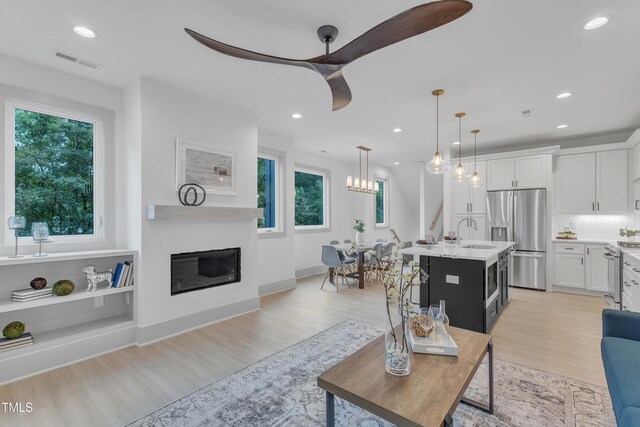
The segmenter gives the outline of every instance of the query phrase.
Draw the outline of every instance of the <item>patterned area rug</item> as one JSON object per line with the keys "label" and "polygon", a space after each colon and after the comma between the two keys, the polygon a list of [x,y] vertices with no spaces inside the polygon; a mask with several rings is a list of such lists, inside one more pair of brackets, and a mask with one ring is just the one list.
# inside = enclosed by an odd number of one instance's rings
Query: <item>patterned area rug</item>
{"label": "patterned area rug", "polygon": [[[350,319],[199,390],[129,425],[132,426],[321,426],[325,425],[325,394],[316,384],[316,377],[381,334],[382,329]],[[490,415],[460,403],[454,415],[455,426],[557,426],[574,427],[589,426],[616,427],[607,389],[503,361],[495,360],[495,415]],[[390,424],[336,397],[336,424],[340,426],[382,427]],[[482,366],[468,389],[466,397],[486,402],[487,368]]]}

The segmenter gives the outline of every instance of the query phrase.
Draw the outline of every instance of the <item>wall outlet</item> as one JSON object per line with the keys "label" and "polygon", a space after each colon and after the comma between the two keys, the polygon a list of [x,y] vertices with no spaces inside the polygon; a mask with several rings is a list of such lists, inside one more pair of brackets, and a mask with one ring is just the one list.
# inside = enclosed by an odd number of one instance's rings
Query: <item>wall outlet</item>
{"label": "wall outlet", "polygon": [[96,296],[94,299],[94,308],[104,307],[104,296]]}

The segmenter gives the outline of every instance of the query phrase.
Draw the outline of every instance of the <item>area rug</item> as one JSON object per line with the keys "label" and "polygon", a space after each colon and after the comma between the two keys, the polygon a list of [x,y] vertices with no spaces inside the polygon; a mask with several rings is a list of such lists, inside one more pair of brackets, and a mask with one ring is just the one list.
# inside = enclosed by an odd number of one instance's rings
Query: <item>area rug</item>
{"label": "area rug", "polygon": [[[176,426],[325,426],[325,393],[315,385],[317,376],[359,349],[382,333],[381,328],[350,320],[335,326],[186,396],[131,424],[136,427],[149,426],[159,427]],[[550,426],[579,427],[585,426],[614,427],[615,423],[608,391],[604,388],[495,359],[495,414],[490,415],[463,404],[459,405],[454,415],[455,426],[521,426],[544,427]],[[391,424],[341,399],[336,398],[336,426],[385,427]],[[481,366],[465,396],[476,400],[487,401],[486,366]]]}

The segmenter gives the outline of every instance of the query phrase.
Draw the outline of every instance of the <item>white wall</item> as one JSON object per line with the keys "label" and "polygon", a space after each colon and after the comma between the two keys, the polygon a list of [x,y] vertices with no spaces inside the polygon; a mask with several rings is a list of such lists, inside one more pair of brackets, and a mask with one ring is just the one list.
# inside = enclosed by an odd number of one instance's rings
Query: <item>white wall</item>
{"label": "white wall", "polygon": [[[390,212],[390,227],[378,230],[374,229],[374,195],[347,191],[345,185],[347,176],[357,174],[357,164],[343,161],[297,150],[295,154],[295,164],[323,169],[330,171],[330,229],[319,231],[298,231],[295,235],[295,259],[296,273],[298,277],[323,270],[321,262],[321,246],[327,244],[332,240],[355,239],[355,232],[352,227],[356,218],[361,219],[366,223],[365,240],[372,241],[378,238],[392,239],[389,228],[395,228],[402,240],[414,240],[418,234],[418,225],[414,219],[418,212],[413,212],[404,188],[396,177],[392,169],[374,164],[370,165],[370,176],[374,173],[389,178]],[[417,188],[419,182],[417,175],[414,182]]]}
{"label": "white wall", "polygon": [[[103,122],[104,190],[104,204],[105,208],[104,223],[104,240],[99,242],[78,244],[72,243],[52,243],[47,245],[47,252],[58,252],[104,248],[122,247],[125,243],[123,204],[124,175],[115,173],[115,166],[123,157],[123,90],[0,54],[0,138],[3,148],[5,143],[4,102],[7,97],[11,97],[86,113],[99,117]],[[0,211],[4,214],[4,175],[0,173],[0,198],[3,202]],[[33,252],[36,246],[26,241],[21,243],[23,253]],[[4,242],[4,233],[7,233],[5,217],[0,228],[0,242]],[[12,248],[0,244],[0,256],[12,253]],[[4,170],[4,150],[0,150],[0,164]]]}
{"label": "white wall", "polygon": [[[283,173],[281,188],[284,199],[285,210],[280,217],[283,222],[282,232],[274,235],[265,233],[258,235],[258,256],[257,254],[259,275],[258,286],[283,283],[285,288],[291,286],[282,282],[288,282],[294,285],[295,271],[294,259],[295,255],[294,210],[294,176],[293,172],[295,163],[294,158],[294,139],[261,130],[258,130],[258,151],[263,150],[266,154],[277,155],[284,161],[280,168]],[[277,286],[269,291],[274,291],[282,288]]]}
{"label": "white wall", "polygon": [[[239,302],[258,298],[257,243],[256,220],[214,220],[192,221],[143,219],[141,224],[142,240],[139,270],[139,322],[142,327]],[[236,196],[207,196],[206,205],[256,207],[256,186],[257,126],[255,117],[147,78],[141,78],[141,150],[142,162],[141,209],[150,204],[178,204],[175,183],[176,137],[236,152]],[[240,246],[242,251],[242,281],[238,283],[172,296],[170,294],[170,254],[233,247]]]}

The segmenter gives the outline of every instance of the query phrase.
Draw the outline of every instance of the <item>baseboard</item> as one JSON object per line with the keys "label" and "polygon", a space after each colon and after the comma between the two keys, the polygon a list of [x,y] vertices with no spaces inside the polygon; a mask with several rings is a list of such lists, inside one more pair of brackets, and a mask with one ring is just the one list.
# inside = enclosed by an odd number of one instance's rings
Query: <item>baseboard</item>
{"label": "baseboard", "polygon": [[551,288],[556,292],[560,292],[567,293],[583,295],[588,296],[601,297],[601,299],[606,292],[595,291],[579,288],[575,288],[555,285]]}
{"label": "baseboard", "polygon": [[315,275],[323,273],[325,273],[327,269],[327,267],[323,265],[312,267],[311,267],[298,270],[295,271],[295,277],[297,278],[301,278]]}
{"label": "baseboard", "polygon": [[258,297],[257,297],[205,311],[143,327],[138,327],[137,334],[137,342],[139,346],[147,345],[191,330],[199,328],[260,309],[260,301]]}
{"label": "baseboard", "polygon": [[285,280],[271,283],[259,286],[258,291],[259,296],[264,296],[296,288],[297,282],[295,278]]}

